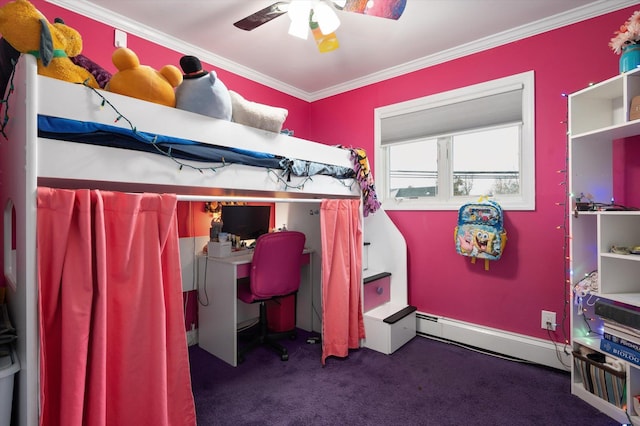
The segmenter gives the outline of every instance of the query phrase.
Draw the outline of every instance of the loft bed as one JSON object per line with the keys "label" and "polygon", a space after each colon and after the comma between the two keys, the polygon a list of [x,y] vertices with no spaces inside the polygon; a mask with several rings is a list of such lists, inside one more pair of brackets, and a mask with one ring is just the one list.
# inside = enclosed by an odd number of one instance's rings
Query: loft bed
{"label": "loft bed", "polygon": [[[242,191],[256,191],[282,197],[322,198],[328,195],[339,197],[359,195],[359,190],[351,182],[319,175],[308,177],[286,176],[292,180],[278,179],[284,170],[274,170],[237,163],[190,161],[174,153],[164,155],[147,143],[149,153],[156,151],[159,155],[140,155],[133,143],[125,141],[117,145],[122,147],[128,144],[131,149],[112,149],[108,146],[90,145],[64,141],[51,141],[53,131],[38,139],[36,132],[43,117],[72,120],[116,129],[122,133],[135,129],[135,133],[150,141],[153,137],[176,138],[181,141],[196,141],[201,149],[207,145],[212,148],[224,149],[229,148],[248,153],[271,155],[283,160],[304,161],[349,169],[353,167],[349,151],[285,135],[253,128],[104,91],[40,76],[30,71],[30,64],[36,62],[31,55],[22,55],[17,67],[14,80],[15,92],[7,101],[12,122],[7,127],[24,132],[23,139],[39,141],[34,152],[38,185],[70,185],[77,188],[78,181],[91,182],[102,189],[139,190],[148,186],[154,191],[208,195]],[[16,123],[19,119],[17,108],[21,84],[26,84],[25,95],[31,110],[23,123]],[[40,157],[48,161],[37,161]]]}
{"label": "loft bed", "polygon": [[20,424],[36,424],[38,417],[38,339],[36,249],[36,195],[38,186],[61,188],[83,188],[130,192],[174,193],[188,197],[252,197],[271,198],[278,202],[309,199],[319,201],[324,198],[360,198],[360,185],[352,178],[345,179],[323,174],[299,177],[287,169],[234,163],[225,158],[222,162],[193,161],[171,151],[155,154],[156,146],[144,151],[57,139],[37,126],[42,117],[52,117],[119,128],[122,132],[133,130],[145,137],[159,135],[165,137],[197,142],[197,146],[214,145],[219,149],[238,148],[241,155],[267,154],[290,163],[295,162],[344,170],[353,168],[350,151],[171,108],[38,75],[35,58],[30,55],[21,55],[10,83],[14,89],[1,111],[8,120],[0,137],[1,191],[4,214],[3,240],[4,252],[4,274],[9,287],[7,298],[19,336],[17,350],[21,365],[18,384]]}

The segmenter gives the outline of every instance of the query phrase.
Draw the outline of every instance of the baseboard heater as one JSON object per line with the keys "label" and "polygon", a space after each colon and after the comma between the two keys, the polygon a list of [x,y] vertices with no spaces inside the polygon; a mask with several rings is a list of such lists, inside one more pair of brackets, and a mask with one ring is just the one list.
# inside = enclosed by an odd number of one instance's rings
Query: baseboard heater
{"label": "baseboard heater", "polygon": [[438,339],[461,344],[472,348],[481,349],[491,353],[502,355],[512,359],[522,360],[563,370],[568,371],[571,364],[571,354],[564,343],[557,343],[524,335],[474,324],[421,312],[416,312],[416,335],[427,338],[432,337]]}

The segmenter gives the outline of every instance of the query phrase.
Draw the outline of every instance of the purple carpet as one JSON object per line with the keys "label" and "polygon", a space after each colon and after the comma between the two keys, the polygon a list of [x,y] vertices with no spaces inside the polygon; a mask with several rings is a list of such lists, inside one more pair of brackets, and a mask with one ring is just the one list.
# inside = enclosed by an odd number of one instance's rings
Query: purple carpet
{"label": "purple carpet", "polygon": [[289,360],[285,362],[267,348],[259,348],[247,354],[245,362],[235,369],[196,346],[190,347],[191,375],[199,426],[220,425],[461,425],[560,425],[605,426],[619,424],[570,394],[570,377],[568,373],[548,368],[502,359],[457,346],[418,336],[390,356],[364,348],[352,351],[347,359],[330,357],[323,368],[320,363],[321,349],[320,344],[306,344],[307,333],[300,330],[297,341],[282,341],[289,349]]}

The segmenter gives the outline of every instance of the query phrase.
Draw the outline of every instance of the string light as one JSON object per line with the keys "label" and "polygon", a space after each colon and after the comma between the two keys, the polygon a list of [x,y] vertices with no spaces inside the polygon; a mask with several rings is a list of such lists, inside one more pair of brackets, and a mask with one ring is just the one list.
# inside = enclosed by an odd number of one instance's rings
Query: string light
{"label": "string light", "polygon": [[[178,165],[178,172],[181,172],[185,167],[199,172],[203,175],[205,171],[217,172],[217,170],[226,167],[232,166],[232,163],[227,163],[223,156],[220,162],[214,166],[200,167],[183,162],[173,156],[171,147],[163,148],[157,141],[159,135],[154,135],[151,139],[147,134],[139,133],[131,121],[121,113],[118,110],[114,105],[97,90],[87,84],[87,81],[81,83],[101,98],[101,108],[108,105],[116,114],[116,118],[114,122],[118,122],[123,119],[129,126],[132,132],[150,144],[159,153],[169,158]],[[303,190],[305,183],[313,179],[309,176],[305,176],[301,183],[293,184],[289,182],[290,178],[286,180],[282,177],[288,172],[285,170],[280,174],[270,168],[267,168],[267,173],[275,176],[277,180],[284,185],[284,189],[294,189]],[[351,189],[354,179],[345,179],[351,182],[348,184],[344,182],[344,179],[334,178],[344,185]]]}
{"label": "string light", "polygon": [[[88,85],[88,79],[83,82],[76,84],[81,84],[89,89],[99,97],[101,98],[100,109],[104,109],[106,105],[116,113],[115,123],[123,120],[127,123],[134,134],[150,143],[159,153],[169,158],[178,165],[178,172],[180,172],[186,167],[198,171],[203,174],[207,170],[214,172],[221,168],[233,165],[224,161],[224,156],[221,163],[214,166],[200,167],[185,163],[174,157],[171,152],[171,146],[165,150],[157,143],[158,136],[155,134],[151,140],[146,134],[138,132],[136,126],[126,117],[106,98],[96,89]],[[4,104],[4,114],[0,128],[0,133],[8,140],[5,129],[9,121],[9,100],[14,91],[14,83],[15,69],[17,62],[15,59],[11,59],[12,66],[8,82],[8,87],[6,93],[6,97],[0,101],[0,104]],[[278,181],[284,185],[285,189],[296,189],[303,190],[306,182],[314,180],[309,176],[305,176],[301,183],[297,184],[292,184],[287,180],[282,177],[287,171],[282,172],[282,175],[267,167],[267,173],[275,176]],[[355,179],[346,179],[334,178],[347,188],[352,189]]]}
{"label": "string light", "polygon": [[[564,353],[569,356],[570,339],[566,332],[566,322],[568,318],[572,298],[570,295],[572,294],[571,261],[569,250],[569,243],[570,239],[568,231],[569,229],[569,215],[570,203],[568,202],[571,198],[568,182],[569,158],[568,160],[569,142],[569,138],[568,111],[566,117],[560,122],[566,126],[565,137],[565,147],[566,147],[564,167],[556,172],[560,174],[565,174],[565,179],[558,184],[565,187],[565,195],[563,201],[555,204],[559,206],[563,206],[563,224],[557,227],[564,231],[563,245],[564,263],[564,272],[565,278],[563,288],[563,298],[564,302],[563,309],[562,330],[564,342]],[[562,93],[561,96],[568,100],[568,93]]]}

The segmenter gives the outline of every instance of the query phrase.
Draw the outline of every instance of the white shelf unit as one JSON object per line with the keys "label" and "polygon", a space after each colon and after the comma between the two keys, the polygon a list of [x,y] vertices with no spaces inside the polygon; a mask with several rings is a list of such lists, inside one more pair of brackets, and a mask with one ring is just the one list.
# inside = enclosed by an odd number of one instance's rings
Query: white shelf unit
{"label": "white shelf unit", "polygon": [[[599,298],[640,307],[640,255],[624,255],[610,253],[611,246],[640,246],[640,212],[631,210],[620,211],[572,211],[569,218],[571,278],[570,292],[580,279],[594,270],[598,270],[598,291],[583,299],[584,313],[576,304],[571,303],[571,340],[573,351],[583,346],[600,353],[600,335],[602,323],[593,311],[593,303]],[[632,98],[640,94],[640,69],[614,77],[569,95],[569,204],[575,206],[575,197],[583,194],[596,203],[608,204],[613,201],[614,176],[621,171],[614,169],[613,140],[640,135],[640,120],[629,121],[628,117]],[[625,376],[625,396],[620,408],[585,389],[580,371],[575,362],[572,365],[572,393],[621,423],[640,424],[640,414],[634,410],[633,397],[640,394],[640,367],[623,361]]]}

